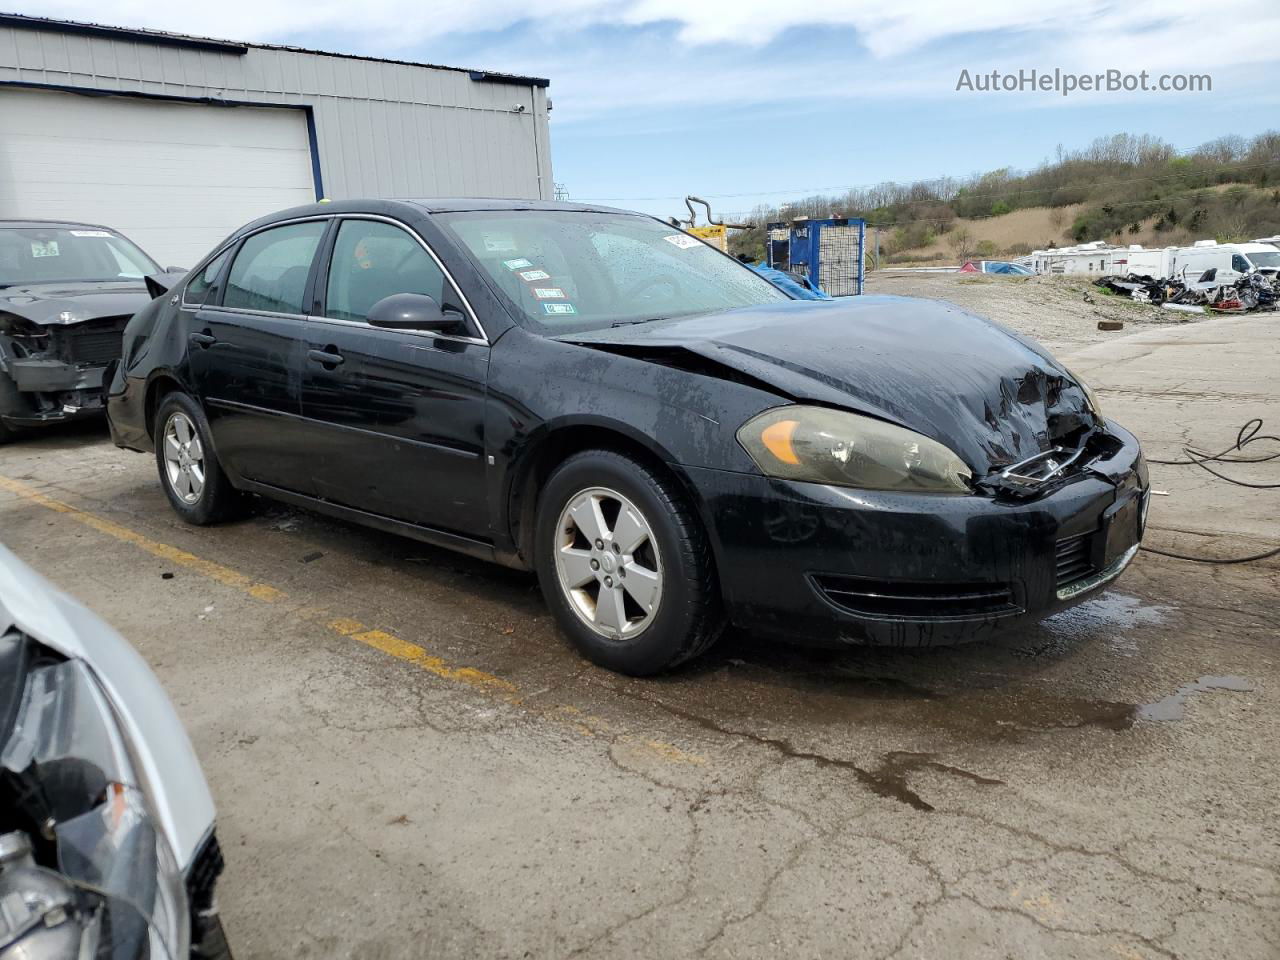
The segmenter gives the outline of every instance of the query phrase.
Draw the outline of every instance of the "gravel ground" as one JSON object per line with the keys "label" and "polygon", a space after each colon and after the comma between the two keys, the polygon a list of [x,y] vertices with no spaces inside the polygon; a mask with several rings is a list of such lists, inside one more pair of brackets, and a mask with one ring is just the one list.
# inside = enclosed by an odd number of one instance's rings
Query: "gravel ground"
{"label": "gravel ground", "polygon": [[[1194,315],[1172,313],[1110,295],[1093,286],[1089,278],[1054,276],[1013,277],[949,273],[895,273],[888,270],[868,274],[865,292],[941,299],[997,321],[1034,338],[1058,354],[1093,343],[1115,339],[1155,326],[1199,321],[1205,318]],[[1126,326],[1120,331],[1102,331],[1097,328],[1098,320],[1122,320]],[[1093,302],[1085,301],[1086,293]]]}

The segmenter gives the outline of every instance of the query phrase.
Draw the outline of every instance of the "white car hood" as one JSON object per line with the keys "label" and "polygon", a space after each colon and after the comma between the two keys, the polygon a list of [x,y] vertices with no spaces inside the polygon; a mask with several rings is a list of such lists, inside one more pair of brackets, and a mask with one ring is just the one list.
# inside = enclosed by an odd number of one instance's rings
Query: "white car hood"
{"label": "white car hood", "polygon": [[191,742],[161,684],[142,657],[108,624],[30,569],[0,544],[0,635],[15,628],[71,659],[82,661],[90,668],[111,701],[149,789],[149,799],[181,869],[185,871],[214,824],[214,804]]}

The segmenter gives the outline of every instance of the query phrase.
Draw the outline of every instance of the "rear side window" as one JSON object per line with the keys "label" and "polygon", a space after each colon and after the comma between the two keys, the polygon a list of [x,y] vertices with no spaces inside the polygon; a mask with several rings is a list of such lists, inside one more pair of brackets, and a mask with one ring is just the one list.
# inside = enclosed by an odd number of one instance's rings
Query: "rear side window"
{"label": "rear side window", "polygon": [[429,295],[442,305],[457,306],[452,303],[446,304],[446,286],[442,271],[418,241],[402,229],[380,221],[348,220],[341,224],[335,241],[330,264],[326,300],[326,315],[331,318],[350,321],[364,321],[374,304],[388,296],[404,293]]}
{"label": "rear side window", "polygon": [[226,262],[229,252],[225,251],[207,264],[205,268],[192,280],[188,283],[183,298],[184,303],[198,306],[205,303]]}
{"label": "rear side window", "polygon": [[253,235],[244,242],[232,263],[222,304],[227,307],[293,314],[303,314],[303,300],[307,279],[315,252],[326,227],[325,221],[310,221],[269,229]]}

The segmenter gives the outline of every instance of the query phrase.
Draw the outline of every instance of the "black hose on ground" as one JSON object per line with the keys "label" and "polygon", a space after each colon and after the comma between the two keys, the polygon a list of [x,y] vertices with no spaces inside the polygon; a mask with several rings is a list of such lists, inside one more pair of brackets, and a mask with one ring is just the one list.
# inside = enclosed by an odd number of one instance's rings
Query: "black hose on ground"
{"label": "black hose on ground", "polygon": [[[1280,436],[1260,434],[1263,424],[1262,418],[1254,418],[1245,423],[1239,430],[1234,444],[1217,454],[1207,454],[1189,447],[1183,447],[1187,459],[1173,460],[1148,459],[1149,463],[1165,465],[1197,465],[1216,477],[1238,486],[1254,489],[1280,489],[1280,483],[1256,483],[1235,479],[1219,472],[1207,465],[1211,463],[1260,463],[1280,458],[1280,451],[1257,457],[1234,457],[1228,455],[1234,452],[1242,452],[1252,442],[1269,440],[1280,444]],[[1280,547],[1252,555],[1230,558],[1219,558],[1187,555],[1143,545],[1142,551],[1176,559],[1200,563],[1226,565],[1251,562],[1280,556]]]}

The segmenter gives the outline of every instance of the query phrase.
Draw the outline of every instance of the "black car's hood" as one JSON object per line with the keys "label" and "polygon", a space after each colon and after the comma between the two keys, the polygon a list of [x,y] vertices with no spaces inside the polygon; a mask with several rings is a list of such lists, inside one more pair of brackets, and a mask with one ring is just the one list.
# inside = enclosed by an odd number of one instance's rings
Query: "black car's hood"
{"label": "black car's hood", "polygon": [[994,323],[941,301],[887,296],[866,296],[828,301],[797,301],[560,336],[561,340],[641,357],[679,348],[761,382],[792,399],[846,408],[895,422],[948,445],[980,475],[1034,455],[1095,422],[1084,391],[1069,374],[1038,345]]}
{"label": "black car's hood", "polygon": [[143,280],[134,281],[78,282],[23,284],[0,288],[0,311],[19,316],[39,325],[53,325],[72,324],[104,317],[129,316],[141,309],[151,299]]}

